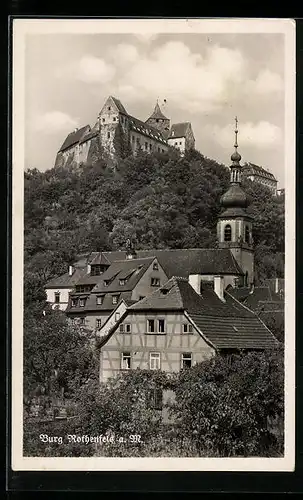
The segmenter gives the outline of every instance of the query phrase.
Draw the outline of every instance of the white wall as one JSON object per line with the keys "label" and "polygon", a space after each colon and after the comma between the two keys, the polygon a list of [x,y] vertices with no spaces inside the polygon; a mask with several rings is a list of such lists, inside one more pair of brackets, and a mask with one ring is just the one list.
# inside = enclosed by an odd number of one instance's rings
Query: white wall
{"label": "white wall", "polygon": [[[72,292],[73,288],[60,288],[56,289],[52,288],[53,289],[46,289],[47,301],[47,302],[51,303],[53,308],[58,305],[60,310],[65,311],[67,307],[69,299],[69,293]],[[60,294],[60,301],[59,303],[55,303],[55,295],[58,291]]]}

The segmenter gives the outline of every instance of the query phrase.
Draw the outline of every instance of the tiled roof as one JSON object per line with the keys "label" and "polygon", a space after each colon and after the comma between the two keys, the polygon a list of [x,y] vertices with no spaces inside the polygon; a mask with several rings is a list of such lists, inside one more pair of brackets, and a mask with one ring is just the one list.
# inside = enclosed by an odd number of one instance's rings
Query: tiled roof
{"label": "tiled roof", "polygon": [[91,130],[90,130],[82,136],[83,137],[79,140],[79,144],[81,144],[89,140],[98,135],[98,130],[94,129],[93,129]]}
{"label": "tiled roof", "polygon": [[197,294],[185,278],[173,277],[162,287],[149,296],[130,307],[129,310],[155,310],[181,310],[185,311],[204,337],[217,349],[231,348],[242,349],[259,349],[272,348],[278,345],[274,336],[266,327],[256,314],[245,307],[228,293],[224,293],[225,302],[221,301],[213,289],[207,286],[203,289],[201,295]]}
{"label": "tiled roof", "polygon": [[[146,271],[153,261],[154,257],[149,258],[139,259],[133,259],[113,262],[111,265],[99,278],[98,283],[92,291],[92,293],[106,293],[115,292],[130,291],[134,288]],[[120,285],[121,275],[125,277],[126,271],[130,271],[135,270],[126,281],[125,285]],[[107,280],[111,280],[107,286],[103,283]]]}
{"label": "tiled roof", "polygon": [[89,265],[107,265],[109,266],[111,262],[106,256],[103,252],[98,252],[97,255],[93,256],[92,257],[89,263],[91,264]]}
{"label": "tiled roof", "polygon": [[45,288],[65,288],[63,287],[69,288],[73,288],[79,280],[85,273],[85,270],[80,268],[76,268],[73,273],[71,277],[68,272],[60,276],[54,278],[50,280],[46,283]]}
{"label": "tiled roof", "polygon": [[86,126],[79,128],[69,134],[66,138],[59,151],[63,151],[74,145],[80,141],[80,140],[86,132],[90,131],[90,127],[91,126],[87,125]]}
{"label": "tiled roof", "polygon": [[142,134],[157,140],[163,143],[163,144],[167,144],[167,141],[163,136],[160,131],[148,124],[132,116],[128,115],[129,117],[131,128],[135,131],[140,132],[140,134]]}
{"label": "tiled roof", "polygon": [[152,114],[149,118],[155,119],[159,119],[168,120],[168,119],[162,112],[158,103],[158,101],[155,106],[154,110]]}
{"label": "tiled roof", "polygon": [[114,102],[120,112],[126,115],[128,115],[128,114],[126,110],[122,104],[120,100],[112,96],[110,96],[111,98]]}
{"label": "tiled roof", "polygon": [[[122,299],[126,301],[131,301],[131,297],[132,291],[122,291],[120,294],[116,293],[100,293],[92,294],[94,293],[86,294],[81,294],[83,297],[88,294],[86,303],[84,307],[72,307],[70,302],[66,310],[67,313],[77,313],[82,312],[85,314],[89,311],[111,311],[116,308],[117,304],[113,304],[113,300],[112,299],[113,295],[119,295],[118,303],[122,300]],[[102,304],[98,304],[96,299],[97,295],[102,295],[103,299]]]}
{"label": "tiled roof", "polygon": [[246,175],[258,175],[263,177],[270,178],[273,180],[276,180],[274,175],[270,172],[266,170],[262,167],[249,162],[245,164],[242,168],[243,173]]}
{"label": "tiled roof", "polygon": [[174,138],[178,138],[185,137],[190,126],[190,122],[184,122],[182,123],[172,124],[170,132],[168,138],[170,139]]}
{"label": "tiled roof", "polygon": [[282,310],[284,309],[284,302],[279,295],[272,291],[269,286],[259,286],[261,287],[256,287],[252,290],[246,287],[240,288],[230,288],[228,291],[232,296],[246,305],[250,309],[254,311],[265,310],[272,307],[270,304],[275,304],[275,308]]}

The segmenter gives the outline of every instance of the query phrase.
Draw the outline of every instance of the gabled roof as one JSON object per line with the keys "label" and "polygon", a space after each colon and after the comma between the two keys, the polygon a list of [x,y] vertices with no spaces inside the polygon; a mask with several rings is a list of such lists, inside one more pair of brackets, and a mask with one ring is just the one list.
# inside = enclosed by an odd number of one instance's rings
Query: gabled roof
{"label": "gabled roof", "polygon": [[114,101],[114,102],[120,112],[126,115],[128,115],[127,111],[126,110],[122,104],[120,100],[112,96],[109,97]]}
{"label": "gabled roof", "polygon": [[85,126],[75,130],[68,135],[62,145],[59,151],[60,152],[61,152],[80,142],[80,141],[84,135],[85,134],[91,130],[89,125]]}
{"label": "gabled roof", "polygon": [[155,106],[154,110],[152,114],[148,119],[147,122],[150,119],[158,119],[169,120],[162,112],[158,103],[158,101]]}
{"label": "gabled roof", "polygon": [[273,292],[269,286],[257,286],[252,291],[249,287],[237,288],[229,288],[228,292],[235,298],[240,301],[253,311],[266,310],[271,307],[269,304],[274,303],[275,305],[275,309],[284,310],[284,302],[280,295]]}
{"label": "gabled roof", "polygon": [[79,144],[80,144],[84,143],[93,138],[97,136],[98,135],[98,131],[97,129],[93,129],[91,130],[90,130],[82,136],[83,137],[79,140]]}
{"label": "gabled roof", "polygon": [[182,123],[172,124],[170,132],[168,138],[170,139],[174,138],[178,138],[185,137],[190,126],[191,126],[190,122],[184,122]]}
{"label": "gabled roof", "polygon": [[93,256],[89,263],[91,264],[89,265],[107,265],[109,266],[111,262],[109,260],[103,252],[98,252],[97,255]]}
{"label": "gabled roof", "polygon": [[[154,256],[150,258],[124,260],[112,262],[111,266],[99,277],[98,283],[92,291],[92,293],[111,293],[116,292],[120,293],[126,291],[132,291],[141,278],[154,260]],[[134,269],[134,272],[129,277],[124,285],[120,285],[120,279],[121,275],[125,277],[126,271],[130,271]],[[109,279],[109,282],[107,286],[103,283]]]}
{"label": "gabled roof", "polygon": [[277,347],[278,343],[275,338],[258,316],[232,297],[228,292],[224,293],[225,302],[221,301],[213,289],[206,285],[202,291],[201,295],[197,294],[185,278],[173,277],[162,287],[149,296],[130,307],[128,311],[164,311],[179,310],[184,312],[203,336],[217,349],[264,349]]}

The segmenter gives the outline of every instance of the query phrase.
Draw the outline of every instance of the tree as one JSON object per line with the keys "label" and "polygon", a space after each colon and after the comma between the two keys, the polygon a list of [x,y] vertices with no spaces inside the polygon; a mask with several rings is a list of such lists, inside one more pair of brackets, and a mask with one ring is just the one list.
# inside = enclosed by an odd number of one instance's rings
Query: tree
{"label": "tree", "polygon": [[[225,356],[216,356],[195,366],[191,369],[182,371],[176,388],[176,400],[175,411],[178,418],[180,434],[192,439],[200,456],[281,456],[283,452],[283,432],[284,404],[284,376],[283,351],[278,350],[273,352],[253,353]],[[280,425],[272,426],[277,420]]]}

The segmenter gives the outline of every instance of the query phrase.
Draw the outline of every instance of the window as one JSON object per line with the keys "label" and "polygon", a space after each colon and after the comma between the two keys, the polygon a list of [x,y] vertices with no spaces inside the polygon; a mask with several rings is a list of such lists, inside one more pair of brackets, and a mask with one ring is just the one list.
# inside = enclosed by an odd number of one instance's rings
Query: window
{"label": "window", "polygon": [[125,326],[125,333],[131,333],[131,325],[130,323],[126,323]]}
{"label": "window", "polygon": [[182,145],[182,142],[179,142],[179,145]]}
{"label": "window", "polygon": [[155,320],[153,319],[148,319],[147,322],[147,332],[150,333],[154,333],[155,331]]}
{"label": "window", "polygon": [[160,286],[160,279],[158,278],[151,278],[151,286],[158,287]]}
{"label": "window", "polygon": [[55,302],[56,304],[60,303],[60,292],[55,292]]}
{"label": "window", "polygon": [[109,140],[110,136],[110,132],[107,133],[107,137]]}
{"label": "window", "polygon": [[187,323],[184,323],[183,326],[183,333],[186,333],[191,334],[193,331],[192,325]]}
{"label": "window", "polygon": [[78,299],[76,298],[72,298],[71,302],[71,306],[73,307],[77,307],[78,305]]}
{"label": "window", "polygon": [[80,319],[80,325],[85,325],[85,319],[86,318],[82,317]]}
{"label": "window", "polygon": [[110,105],[108,108],[108,111],[112,110],[111,109]]}
{"label": "window", "polygon": [[84,307],[86,303],[86,298],[80,298],[79,303],[80,307]]}
{"label": "window", "polygon": [[113,117],[113,121],[116,121],[116,117]]}
{"label": "window", "polygon": [[166,150],[162,149],[162,153],[166,152],[164,151]]}
{"label": "window", "polygon": [[152,150],[152,144],[149,144],[149,148],[151,152]]}
{"label": "window", "polygon": [[158,352],[151,352],[150,355],[150,369],[153,370],[160,370],[160,364],[161,366],[160,359],[160,353]]}
{"label": "window", "polygon": [[100,275],[103,271],[103,266],[99,265],[92,265],[91,268],[91,273],[89,273],[93,276]]}
{"label": "window", "polygon": [[156,122],[159,123],[159,119],[156,119]]}
{"label": "window", "polygon": [[120,318],[120,313],[118,312],[116,313],[115,314],[115,321],[118,321]]}
{"label": "window", "polygon": [[103,282],[105,287],[107,287],[109,284],[109,280],[104,280],[104,282]]}
{"label": "window", "polygon": [[98,318],[97,320],[96,318],[96,328],[101,328],[102,324],[102,320]]}
{"label": "window", "polygon": [[163,404],[163,393],[162,389],[158,388],[155,388],[149,393],[150,407],[157,410],[162,410]]}
{"label": "window", "polygon": [[130,352],[126,352],[122,353],[121,365],[121,369],[128,370],[131,368],[131,356]]}
{"label": "window", "polygon": [[124,324],[123,323],[119,325],[119,331],[120,333],[124,333]]}
{"label": "window", "polygon": [[229,241],[227,242],[231,241],[232,231],[231,226],[228,224],[227,224],[224,229],[224,241]]}
{"label": "window", "polygon": [[119,283],[120,286],[124,286],[126,283],[126,279],[121,279],[120,278]]}
{"label": "window", "polygon": [[117,295],[113,295],[112,298],[112,302],[113,304],[117,304],[118,302],[119,296]]}
{"label": "window", "polygon": [[148,148],[148,144],[149,143],[145,142],[145,147],[146,151]]}
{"label": "window", "polygon": [[103,298],[103,296],[98,296],[97,295],[96,300],[97,305],[102,305],[103,301],[104,296]]}
{"label": "window", "polygon": [[105,122],[105,118],[102,118],[102,122],[104,123]]}
{"label": "window", "polygon": [[154,262],[153,266],[153,270],[158,270],[159,269],[158,264],[157,262]]}
{"label": "window", "polygon": [[136,141],[135,140],[135,137],[133,135],[132,137],[132,142]]}
{"label": "window", "polygon": [[182,369],[186,368],[190,368],[192,365],[192,354],[190,353],[183,353],[182,356],[181,363],[181,367]]}
{"label": "window", "polygon": [[158,319],[158,333],[165,333],[165,320],[163,319]]}
{"label": "window", "polygon": [[175,142],[175,146],[179,145],[178,144],[178,142]]}
{"label": "window", "polygon": [[245,227],[244,241],[247,243],[249,243],[249,228],[247,224]]}

